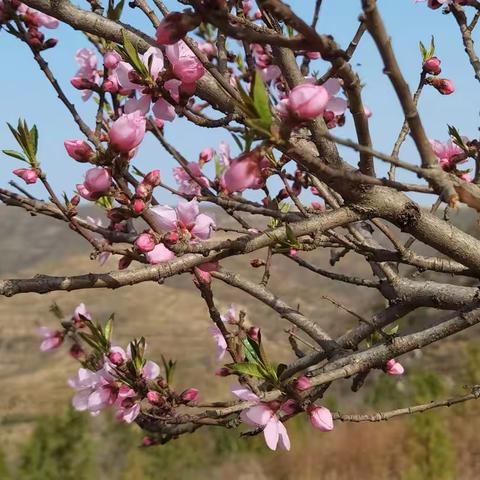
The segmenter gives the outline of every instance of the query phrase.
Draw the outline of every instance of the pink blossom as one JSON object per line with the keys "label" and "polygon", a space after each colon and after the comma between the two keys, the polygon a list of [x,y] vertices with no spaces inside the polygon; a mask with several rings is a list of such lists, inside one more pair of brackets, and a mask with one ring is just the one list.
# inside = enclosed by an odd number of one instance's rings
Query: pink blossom
{"label": "pink blossom", "polygon": [[[98,84],[100,77],[97,70],[97,60],[95,52],[92,50],[84,48],[78,50],[75,56],[75,59],[78,64],[80,68],[75,75],[74,79],[77,79],[89,82],[92,84]],[[89,89],[85,89],[85,91],[82,95],[82,100],[87,101],[90,97],[93,92]]]}
{"label": "pink blossom", "polygon": [[227,350],[227,345],[226,341],[219,328],[215,326],[210,328],[210,332],[216,343],[217,349],[217,360],[222,360]]}
{"label": "pink blossom", "polygon": [[387,362],[386,367],[386,371],[387,375],[395,376],[402,375],[404,372],[404,368],[400,363],[393,359],[391,359]]}
{"label": "pink blossom", "polygon": [[223,174],[220,183],[223,189],[229,193],[238,192],[242,192],[247,189],[261,189],[265,184],[266,174],[266,170],[270,164],[268,158],[262,155],[257,149],[253,151],[248,152],[233,160]]}
{"label": "pink blossom", "polygon": [[63,342],[64,337],[62,332],[45,327],[40,327],[38,330],[39,335],[43,337],[43,341],[41,342],[40,349],[42,352],[51,351],[59,347]]}
{"label": "pink blossom", "polygon": [[112,179],[110,173],[106,168],[96,167],[95,168],[89,169],[86,174],[84,183],[76,185],[78,193],[84,198],[88,200],[96,200],[109,190],[112,184]]}
{"label": "pink blossom", "polygon": [[110,145],[114,150],[127,153],[138,146],[142,141],[144,137],[146,128],[146,121],[143,115],[138,111],[133,112],[133,113],[121,115],[112,125],[109,131],[109,141]]}
{"label": "pink blossom", "polygon": [[177,167],[173,169],[173,175],[179,187],[179,192],[191,195],[200,195],[202,187],[207,189],[209,185],[208,179],[203,174],[199,165],[193,161],[188,164],[188,172],[182,167]]}
{"label": "pink blossom", "polygon": [[194,238],[198,238],[205,240],[209,238],[215,225],[214,219],[205,214],[199,213],[199,208],[197,200],[195,198],[188,202],[181,199],[176,208],[165,205],[152,207],[150,210],[154,215],[154,222],[159,229],[166,231],[179,231],[189,235]]}
{"label": "pink blossom", "polygon": [[277,415],[278,408],[273,407],[269,404],[261,403],[257,395],[245,388],[234,386],[231,391],[238,399],[248,402],[254,402],[258,404],[241,411],[240,418],[243,422],[256,427],[264,427],[263,432],[266,444],[272,450],[276,450],[277,446],[285,450],[290,450],[290,440],[287,431],[285,427]]}
{"label": "pink blossom", "polygon": [[38,176],[36,170],[32,169],[17,169],[12,171],[12,173],[20,178],[27,184],[33,184],[37,182]]}
{"label": "pink blossom", "polygon": [[94,151],[85,141],[79,140],[66,140],[64,143],[65,148],[69,156],[75,160],[80,162],[85,163],[90,161],[94,155]]}
{"label": "pink blossom", "polygon": [[333,430],[334,426],[331,412],[325,407],[312,407],[307,411],[311,425],[315,428],[323,432],[327,432]]}
{"label": "pink blossom", "polygon": [[304,83],[293,88],[290,93],[286,105],[291,116],[300,120],[311,120],[322,114],[329,100],[329,95],[326,89],[322,86],[313,85],[308,83]]}
{"label": "pink blossom", "polygon": [[106,52],[103,57],[103,61],[106,68],[111,69],[115,69],[118,65],[122,59],[120,55],[116,52],[116,51],[112,50]]}
{"label": "pink blossom", "polygon": [[199,164],[202,165],[206,163],[207,163],[213,159],[215,152],[214,148],[209,147],[211,148],[206,148],[201,151],[199,157]]}
{"label": "pink blossom", "polygon": [[91,314],[88,312],[84,303],[80,303],[74,310],[72,317],[72,319],[74,323],[77,328],[81,327],[84,325],[84,321],[85,319],[90,320],[92,319]]}
{"label": "pink blossom", "polygon": [[[78,411],[89,411],[91,415],[97,415],[100,411],[100,409],[95,409],[97,404],[97,396],[94,397],[94,402],[90,403],[90,396],[99,388],[105,385],[106,381],[103,377],[103,371],[96,372],[83,368],[79,368],[76,378],[69,379],[68,384],[77,391],[72,400],[73,407]],[[92,407],[95,403],[95,408]]]}
{"label": "pink blossom", "polygon": [[204,73],[204,69],[202,64],[190,49],[182,40],[172,45],[166,46],[166,55],[171,63],[173,72],[183,83],[192,84],[202,77]]}
{"label": "pink blossom", "polygon": [[120,388],[117,400],[115,405],[118,408],[116,417],[118,421],[128,423],[132,423],[137,417],[140,413],[140,405],[137,400],[137,395],[134,390],[133,390],[128,387],[124,386]]}
{"label": "pink blossom", "polygon": [[135,242],[135,246],[139,252],[143,253],[147,253],[152,251],[155,247],[155,240],[152,235],[151,235],[147,233],[142,233],[142,234],[138,236]]}
{"label": "pink blossom", "polygon": [[[435,154],[439,162],[442,169],[449,171],[453,169],[458,163],[462,163],[466,161],[466,156],[464,151],[450,139],[449,141],[444,144],[437,140],[430,140],[430,143]],[[464,136],[464,142],[468,142],[470,140]]]}
{"label": "pink blossom", "polygon": [[167,263],[175,258],[175,254],[167,248],[165,247],[163,243],[159,243],[150,251],[146,252],[145,257],[146,255],[147,261],[151,264],[156,264]]}

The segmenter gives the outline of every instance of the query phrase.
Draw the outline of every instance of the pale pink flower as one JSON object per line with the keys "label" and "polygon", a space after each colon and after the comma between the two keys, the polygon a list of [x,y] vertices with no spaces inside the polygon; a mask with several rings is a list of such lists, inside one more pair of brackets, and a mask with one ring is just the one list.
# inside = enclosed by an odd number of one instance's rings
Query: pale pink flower
{"label": "pale pink flower", "polygon": [[111,69],[115,69],[118,65],[122,59],[122,58],[116,51],[112,50],[106,52],[103,57],[104,64],[106,68]]}
{"label": "pale pink flower", "polygon": [[287,431],[285,427],[277,415],[278,410],[283,408],[273,408],[270,404],[260,403],[260,399],[249,390],[244,388],[234,387],[231,392],[240,400],[252,402],[258,402],[258,404],[242,411],[239,417],[243,422],[256,427],[263,427],[264,438],[267,445],[271,450],[276,450],[278,446],[285,450],[290,450],[290,440]]}
{"label": "pale pink flower", "polygon": [[300,120],[311,120],[323,113],[330,97],[325,87],[304,83],[293,88],[288,97],[287,104],[288,110],[291,116]]}
{"label": "pale pink flower", "polygon": [[[81,48],[83,49],[78,50],[75,56],[75,59],[78,64],[80,68],[75,75],[74,79],[77,79],[89,82],[93,84],[99,84],[100,77],[97,68],[97,59],[96,55],[94,51],[86,48]],[[82,100],[86,101],[90,98],[92,91],[88,89],[84,89],[82,96]]]}
{"label": "pale pink flower", "polygon": [[80,303],[74,310],[72,317],[73,322],[78,326],[83,326],[84,320],[84,319],[91,320],[92,318],[90,313],[88,312],[84,303]]}
{"label": "pale pink flower", "polygon": [[265,184],[267,167],[268,168],[270,163],[267,157],[261,155],[257,149],[253,151],[248,152],[233,160],[225,171],[220,181],[221,187],[226,191],[230,193],[237,192],[242,192],[247,189],[261,189]]}
{"label": "pale pink flower", "polygon": [[199,208],[197,200],[195,198],[188,202],[181,199],[176,208],[165,205],[152,207],[150,211],[155,214],[154,222],[159,229],[166,231],[179,231],[190,234],[191,237],[205,240],[209,238],[215,225],[214,219],[205,214],[199,213]]}
{"label": "pale pink flower", "polygon": [[202,187],[207,189],[209,185],[208,179],[204,176],[198,163],[192,162],[191,161],[188,165],[188,172],[182,167],[177,167],[173,169],[173,175],[178,185],[180,192],[190,195],[200,195]]}
{"label": "pale pink flower", "polygon": [[120,388],[118,396],[116,403],[116,407],[118,408],[116,417],[118,421],[128,423],[132,423],[137,417],[140,413],[141,409],[138,400],[137,395],[134,390],[133,390],[125,386]]}
{"label": "pale pink flower", "polygon": [[173,73],[184,83],[189,84],[193,84],[203,76],[204,72],[204,67],[195,55],[183,41],[179,41],[173,45],[166,46],[166,54],[172,66]]}
{"label": "pale pink flower", "polygon": [[163,243],[158,243],[152,250],[145,253],[147,260],[150,264],[157,264],[166,263],[170,261],[175,258],[175,254],[167,248],[165,247]]}
{"label": "pale pink flower", "polygon": [[40,346],[40,350],[43,352],[50,351],[54,350],[60,346],[63,342],[64,337],[62,332],[46,327],[40,327],[38,330],[39,335],[44,338],[43,339]]}
{"label": "pale pink flower", "polygon": [[121,115],[112,125],[109,131],[109,141],[110,145],[114,150],[127,153],[138,146],[142,141],[144,137],[146,129],[146,121],[143,115],[139,111],[135,111],[132,113]]}
{"label": "pale pink flower", "polygon": [[217,351],[217,360],[222,360],[227,350],[227,344],[224,337],[221,332],[219,328],[215,326],[210,328],[209,331],[216,343]]}
{"label": "pale pink flower", "polygon": [[66,140],[64,143],[65,148],[69,156],[75,160],[79,162],[85,163],[92,159],[94,152],[92,148],[85,141],[79,140]]}
{"label": "pale pink flower", "polygon": [[88,200],[95,200],[99,198],[109,190],[112,184],[112,179],[111,174],[106,168],[96,167],[88,170],[85,176],[85,180],[83,184],[77,184],[76,187],[79,194],[84,198]]}

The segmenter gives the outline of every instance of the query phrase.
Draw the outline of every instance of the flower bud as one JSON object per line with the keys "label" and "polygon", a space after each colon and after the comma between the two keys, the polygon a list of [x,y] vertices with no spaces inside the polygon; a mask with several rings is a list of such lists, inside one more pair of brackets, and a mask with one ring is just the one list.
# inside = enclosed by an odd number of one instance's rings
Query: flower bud
{"label": "flower bud", "polygon": [[201,18],[196,14],[188,12],[183,13],[177,12],[168,13],[161,22],[156,31],[156,40],[159,45],[171,45],[182,39],[188,32],[193,30],[199,26],[201,22]]}
{"label": "flower bud", "polygon": [[69,156],[75,160],[79,162],[84,163],[89,162],[95,154],[93,150],[85,141],[79,140],[68,140],[64,142],[65,148]]}
{"label": "flower bud", "polygon": [[215,371],[215,375],[221,377],[225,377],[231,375],[232,373],[230,369],[226,367],[221,367]]}
{"label": "flower bud", "polygon": [[137,198],[132,203],[132,208],[133,212],[137,215],[141,215],[142,214],[146,207],[146,206],[145,202],[141,199]]}
{"label": "flower bud", "polygon": [[259,338],[260,328],[255,326],[251,326],[247,333],[247,334],[252,340],[257,341],[258,341]]}
{"label": "flower bud", "polygon": [[452,94],[455,90],[455,88],[452,81],[451,80],[432,77],[430,77],[430,79],[429,83],[435,88],[443,95],[448,95]]}
{"label": "flower bud", "polygon": [[250,265],[254,268],[259,268],[266,265],[264,264],[266,264],[264,260],[257,258],[250,260]]}
{"label": "flower bud", "polygon": [[393,359],[390,359],[387,363],[385,369],[387,375],[396,376],[402,375],[404,372],[404,368],[400,363]]}
{"label": "flower bud", "polygon": [[17,169],[12,171],[12,173],[22,179],[27,184],[32,184],[36,183],[38,176],[37,172],[33,169]]}
{"label": "flower bud", "polygon": [[121,60],[121,56],[115,51],[107,51],[104,56],[103,59],[104,64],[106,68],[111,69],[115,69],[118,65]]}
{"label": "flower bud", "polygon": [[74,195],[70,200],[70,204],[75,207],[79,205],[80,201],[80,196],[78,195]]}
{"label": "flower bud", "polygon": [[117,351],[111,351],[108,355],[108,359],[113,365],[118,366],[122,365],[125,361],[124,357],[121,352]]}
{"label": "flower bud", "polygon": [[182,392],[180,396],[182,401],[186,403],[190,403],[198,401],[199,397],[199,390],[194,388],[190,388]]}
{"label": "flower bud", "polygon": [[153,187],[157,187],[160,183],[160,170],[154,170],[145,175],[145,176],[143,181]]}
{"label": "flower bud", "polygon": [[99,194],[107,192],[110,188],[112,184],[112,179],[110,171],[104,168],[98,167],[87,170],[85,177],[84,186],[87,190],[93,194]]}
{"label": "flower bud", "polygon": [[161,405],[164,403],[164,399],[158,391],[149,391],[147,394],[147,398],[150,403],[155,406]]}
{"label": "flower bud", "polygon": [[124,256],[122,257],[121,257],[118,263],[118,268],[119,270],[123,270],[127,268],[131,264],[132,260],[130,257]]}
{"label": "flower bud", "polygon": [[143,233],[135,240],[135,245],[138,251],[142,253],[146,253],[152,251],[155,247],[155,241],[152,235],[151,235],[147,233]]}
{"label": "flower bud", "polygon": [[308,377],[304,376],[300,376],[295,382],[295,388],[299,391],[304,391],[309,389],[312,385],[311,381]]}
{"label": "flower bud", "polygon": [[150,185],[143,182],[142,182],[137,185],[137,186],[135,190],[136,196],[140,198],[146,198],[151,194],[152,188]]}
{"label": "flower bud", "polygon": [[330,431],[334,429],[332,414],[327,408],[323,407],[310,407],[307,412],[309,416],[310,422],[313,427],[321,431],[326,432]]}
{"label": "flower bud", "polygon": [[91,89],[93,88],[95,84],[89,80],[79,77],[73,77],[70,82],[73,87],[79,90],[86,90]]}
{"label": "flower bud", "polygon": [[437,75],[441,73],[441,67],[440,69],[441,60],[437,57],[432,57],[428,59],[423,63],[423,69],[426,73],[434,75]]}

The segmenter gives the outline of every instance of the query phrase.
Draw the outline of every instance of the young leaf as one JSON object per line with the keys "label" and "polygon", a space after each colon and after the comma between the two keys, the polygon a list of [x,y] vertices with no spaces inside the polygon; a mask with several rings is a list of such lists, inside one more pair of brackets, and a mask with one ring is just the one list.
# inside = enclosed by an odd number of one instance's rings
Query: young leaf
{"label": "young leaf", "polygon": [[112,313],[107,322],[104,329],[104,336],[108,343],[112,342],[111,341],[113,330],[113,328],[114,314]]}
{"label": "young leaf", "polygon": [[270,108],[270,101],[267,89],[260,74],[256,73],[253,80],[252,91],[253,103],[258,117],[261,121],[262,127],[269,132],[271,126],[272,120],[272,116]]}
{"label": "young leaf", "polygon": [[2,150],[2,151],[4,154],[17,159],[28,163],[28,161],[23,154],[14,150]]}
{"label": "young leaf", "polygon": [[245,375],[257,378],[263,379],[267,379],[268,375],[263,368],[258,365],[254,363],[244,362],[246,363],[239,363],[227,365],[227,367],[231,369],[234,373],[241,375]]}

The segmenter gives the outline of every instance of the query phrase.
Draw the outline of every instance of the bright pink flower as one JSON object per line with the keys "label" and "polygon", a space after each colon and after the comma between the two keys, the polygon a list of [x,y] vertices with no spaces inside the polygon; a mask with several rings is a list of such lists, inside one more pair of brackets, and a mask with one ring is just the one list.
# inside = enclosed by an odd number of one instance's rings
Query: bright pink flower
{"label": "bright pink flower", "polygon": [[386,368],[385,372],[386,370],[387,375],[395,376],[402,375],[404,372],[404,368],[400,363],[393,359],[390,359],[387,363],[385,368]]}
{"label": "bright pink flower", "polygon": [[142,214],[146,207],[146,206],[145,202],[141,199],[140,198],[136,198],[132,203],[132,209],[135,214],[140,215]]}
{"label": "bright pink flower", "polygon": [[180,396],[183,401],[187,403],[197,402],[199,399],[199,390],[194,388],[190,388],[182,392]]}
{"label": "bright pink flower", "polygon": [[197,200],[195,198],[189,202],[181,200],[175,209],[167,205],[151,207],[150,211],[155,214],[154,222],[159,229],[166,231],[179,231],[183,233],[188,233],[191,237],[205,240],[209,238],[215,225],[214,220],[207,215],[199,213],[199,208]]}
{"label": "bright pink flower", "polygon": [[307,411],[311,425],[315,428],[323,432],[327,432],[333,430],[334,426],[331,412],[325,407],[312,407]]}
{"label": "bright pink flower", "polygon": [[147,261],[151,264],[156,264],[165,263],[170,261],[175,258],[175,254],[171,251],[165,247],[163,243],[158,243],[150,252],[149,250],[146,254]]}
{"label": "bright pink flower", "polygon": [[69,156],[75,160],[80,162],[85,163],[91,160],[94,155],[94,151],[85,141],[79,140],[68,140],[63,143]]}
{"label": "bright pink flower", "polygon": [[229,167],[225,171],[220,181],[222,188],[229,193],[238,192],[242,192],[247,189],[261,189],[265,185],[266,175],[266,169],[269,167],[270,163],[267,157],[261,155],[257,149],[242,155],[231,162]]}
{"label": "bright pink flower", "polygon": [[143,115],[138,111],[133,112],[133,113],[121,115],[112,125],[109,131],[109,141],[110,145],[114,150],[127,153],[138,146],[142,141],[144,137],[146,129],[146,121]]}
{"label": "bright pink flower", "polygon": [[303,376],[298,378],[295,382],[295,388],[299,391],[304,391],[310,389],[312,386],[311,380],[307,377]]}
{"label": "bright pink flower", "polygon": [[142,234],[138,236],[135,242],[135,245],[138,251],[142,253],[147,253],[152,251],[155,247],[155,240],[152,235],[151,235],[147,233],[142,233]]}
{"label": "bright pink flower", "polygon": [[103,59],[104,64],[106,68],[111,69],[115,69],[118,65],[122,59],[121,57],[116,51],[112,50],[113,51],[108,51],[104,54]]}
{"label": "bright pink flower", "polygon": [[45,327],[40,327],[38,330],[39,335],[43,336],[43,341],[41,342],[40,349],[42,352],[51,351],[59,347],[63,342],[64,337],[62,332]]}
{"label": "bright pink flower", "polygon": [[295,118],[302,120],[311,120],[322,114],[329,100],[329,95],[327,91],[324,87],[307,83],[296,86],[292,89],[288,97],[288,101],[287,105],[289,113]]}
{"label": "bright pink flower", "polygon": [[38,176],[36,170],[32,169],[17,169],[12,171],[12,173],[22,179],[27,184],[33,184],[37,182]]}
{"label": "bright pink flower", "polygon": [[[457,164],[465,162],[467,158],[465,152],[451,140],[450,140],[444,144],[442,142],[435,140],[430,140],[430,143],[435,154],[443,170],[449,171],[453,169]],[[469,141],[469,138],[463,137],[465,143]]]}
{"label": "bright pink flower", "polygon": [[204,72],[203,66],[195,55],[183,41],[179,41],[176,44],[167,46],[166,51],[166,55],[171,63],[174,74],[184,83],[191,84],[195,82],[203,76]]}

